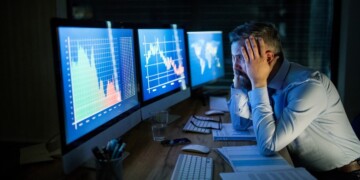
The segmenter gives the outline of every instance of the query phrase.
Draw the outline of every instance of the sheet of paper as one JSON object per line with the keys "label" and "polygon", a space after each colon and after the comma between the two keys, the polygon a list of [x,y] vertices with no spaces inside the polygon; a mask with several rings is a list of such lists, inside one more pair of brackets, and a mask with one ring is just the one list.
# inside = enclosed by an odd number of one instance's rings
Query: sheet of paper
{"label": "sheet of paper", "polygon": [[220,97],[214,96],[210,96],[209,99],[209,106],[211,110],[220,110],[225,112],[229,112],[228,105],[227,106],[227,101],[226,97]]}
{"label": "sheet of paper", "polygon": [[226,157],[228,162],[230,162],[234,172],[251,171],[260,170],[270,170],[287,169],[292,168],[284,158],[278,154],[271,156],[264,156],[260,154],[258,148],[257,150],[256,144],[252,146],[229,146],[218,148],[219,152],[223,153],[223,157]]}
{"label": "sheet of paper", "polygon": [[238,179],[245,180],[260,180],[264,179],[271,180],[286,180],[290,179],[299,180],[315,180],[316,178],[311,175],[306,169],[302,168],[293,168],[291,169],[276,170],[268,171],[250,171],[246,172],[226,173],[220,173],[220,177],[224,180],[240,180]]}
{"label": "sheet of paper", "polygon": [[218,140],[249,140],[256,141],[256,137],[252,127],[247,130],[243,131],[235,131],[231,123],[223,123],[222,125],[222,129],[220,130],[213,130],[212,132],[213,136],[213,140],[217,141]]}

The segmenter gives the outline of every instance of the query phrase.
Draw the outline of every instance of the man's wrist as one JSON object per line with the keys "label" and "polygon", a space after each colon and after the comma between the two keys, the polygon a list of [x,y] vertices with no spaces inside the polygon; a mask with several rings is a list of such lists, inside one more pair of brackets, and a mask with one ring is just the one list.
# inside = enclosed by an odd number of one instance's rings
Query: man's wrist
{"label": "man's wrist", "polygon": [[260,88],[265,87],[267,86],[267,82],[265,81],[263,82],[253,82],[252,85],[252,89],[256,88]]}

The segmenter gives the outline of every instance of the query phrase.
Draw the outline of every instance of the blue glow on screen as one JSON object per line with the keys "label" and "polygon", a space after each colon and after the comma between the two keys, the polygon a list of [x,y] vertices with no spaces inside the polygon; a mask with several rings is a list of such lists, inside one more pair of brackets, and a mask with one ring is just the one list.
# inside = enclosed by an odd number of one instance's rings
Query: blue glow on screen
{"label": "blue glow on screen", "polygon": [[184,29],[138,29],[141,75],[142,93],[144,101],[152,99],[159,96],[176,89],[185,89],[187,82],[187,72],[186,60],[184,34]]}
{"label": "blue glow on screen", "polygon": [[58,27],[58,33],[59,47],[61,62],[61,70],[63,91],[64,113],[66,143],[68,144],[91,132],[100,126],[139,104],[137,95],[136,74],[134,60],[134,54],[133,29],[100,28],[70,27]]}
{"label": "blue glow on screen", "polygon": [[187,32],[188,40],[188,50],[189,54],[190,70],[192,87],[200,85],[208,82],[213,81],[223,76],[224,76],[224,65],[223,50],[222,31],[198,31],[196,32]]}

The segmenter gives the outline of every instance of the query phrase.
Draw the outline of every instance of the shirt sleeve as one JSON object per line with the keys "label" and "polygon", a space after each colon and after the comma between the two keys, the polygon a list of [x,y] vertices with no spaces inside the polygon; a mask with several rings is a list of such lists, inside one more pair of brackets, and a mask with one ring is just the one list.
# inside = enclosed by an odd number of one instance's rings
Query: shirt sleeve
{"label": "shirt sleeve", "polygon": [[237,130],[245,130],[251,126],[252,126],[251,116],[250,105],[249,106],[247,91],[244,89],[236,89],[232,87],[231,90],[231,96],[228,105],[229,108],[231,121],[234,129]]}
{"label": "shirt sleeve", "polygon": [[327,97],[325,89],[319,81],[313,80],[309,80],[302,83],[290,86],[284,90],[285,94],[284,105],[281,113],[279,119],[275,119],[272,106],[271,108],[268,92],[266,87],[262,88],[256,88],[249,92],[249,96],[252,109],[252,116],[258,147],[263,155],[270,155],[277,151],[278,151],[285,147],[300,135],[310,123],[314,120],[326,109],[327,101]]}

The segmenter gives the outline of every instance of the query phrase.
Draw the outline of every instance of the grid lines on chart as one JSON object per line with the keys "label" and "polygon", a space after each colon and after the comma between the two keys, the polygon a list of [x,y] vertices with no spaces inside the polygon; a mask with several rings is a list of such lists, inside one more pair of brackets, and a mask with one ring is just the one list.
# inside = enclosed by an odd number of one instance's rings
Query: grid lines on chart
{"label": "grid lines on chart", "polygon": [[177,55],[178,51],[182,51],[182,49],[176,49],[176,43],[180,42],[175,41],[173,36],[171,40],[166,40],[165,36],[160,39],[157,37],[153,39],[153,42],[147,42],[145,36],[142,44],[145,48],[145,52],[143,55],[146,59],[146,66],[145,64],[146,72],[146,76],[148,87],[147,89],[150,93],[154,89],[168,85],[172,85],[173,83],[182,79],[181,77],[176,74],[172,65],[173,62],[176,66],[180,63],[178,62],[183,60],[182,58],[178,58]]}
{"label": "grid lines on chart", "polygon": [[[113,74],[115,72],[113,68],[112,55],[109,49],[110,43],[108,38],[98,38],[96,39],[71,39],[68,48],[71,54],[70,66],[71,70],[71,77],[72,95],[74,109],[75,123],[101,111],[112,105],[107,97],[115,97],[119,90],[115,90],[114,83],[118,82]],[[114,43],[114,55],[118,54],[118,49],[115,40]]]}
{"label": "grid lines on chart", "polygon": [[129,98],[135,95],[136,91],[135,82],[134,61],[133,40],[131,37],[123,37],[119,39],[120,45],[120,58],[122,63],[121,70],[122,78],[121,89],[123,90],[124,98],[125,99]]}

